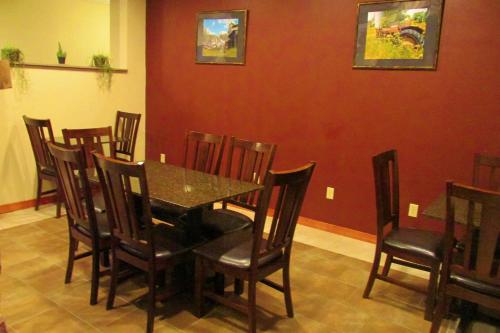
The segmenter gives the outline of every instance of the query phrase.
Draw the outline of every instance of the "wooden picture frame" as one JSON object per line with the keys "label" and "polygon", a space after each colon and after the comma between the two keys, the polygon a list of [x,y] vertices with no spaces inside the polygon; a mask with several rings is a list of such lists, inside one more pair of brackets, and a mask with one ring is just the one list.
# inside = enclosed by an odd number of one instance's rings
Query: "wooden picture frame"
{"label": "wooden picture frame", "polygon": [[392,1],[359,3],[353,68],[376,69],[414,69],[435,70],[437,65],[438,52],[444,0],[394,0]]}
{"label": "wooden picture frame", "polygon": [[241,65],[245,63],[247,19],[248,14],[247,10],[231,10],[225,11],[201,12],[197,14],[197,25],[196,54],[195,63],[221,64],[239,64]]}

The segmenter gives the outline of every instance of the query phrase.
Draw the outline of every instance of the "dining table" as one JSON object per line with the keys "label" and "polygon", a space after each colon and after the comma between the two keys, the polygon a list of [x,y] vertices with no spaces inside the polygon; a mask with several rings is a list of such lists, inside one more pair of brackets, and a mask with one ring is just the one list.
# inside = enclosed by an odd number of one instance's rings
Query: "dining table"
{"label": "dining table", "polygon": [[[446,206],[447,205],[446,198],[446,193],[440,193],[423,211],[422,215],[428,218],[446,221]],[[469,209],[469,201],[459,198],[452,198],[454,204],[455,212],[455,222],[460,224],[467,225],[467,216]],[[472,218],[474,226],[478,227],[480,223],[481,215],[481,209],[480,204],[476,204],[478,209],[474,209],[474,214]]]}
{"label": "dining table", "polygon": [[[201,222],[203,210],[210,207],[213,203],[221,201],[241,195],[261,190],[263,186],[258,184],[206,173],[185,168],[152,160],[135,162],[137,163],[144,164],[145,168],[151,206],[162,207],[169,210],[174,210],[186,217],[184,219],[186,236],[193,241],[198,241],[201,237]],[[98,178],[94,168],[88,173],[89,181],[98,182]],[[132,190],[139,193],[138,186],[140,184],[132,182]]]}

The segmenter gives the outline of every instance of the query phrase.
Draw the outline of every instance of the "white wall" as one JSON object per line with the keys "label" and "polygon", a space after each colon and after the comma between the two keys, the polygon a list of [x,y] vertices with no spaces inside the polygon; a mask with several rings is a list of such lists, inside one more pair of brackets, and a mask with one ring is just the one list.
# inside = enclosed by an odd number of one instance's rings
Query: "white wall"
{"label": "white wall", "polygon": [[103,91],[98,88],[95,72],[66,71],[41,69],[25,69],[30,82],[26,93],[21,93],[14,82],[14,89],[0,90],[0,205],[18,202],[35,198],[36,172],[34,159],[26,130],[22,118],[24,114],[36,118],[51,118],[55,136],[61,136],[61,128],[81,128],[113,125],[117,109],[143,114],[136,147],[136,159],[143,159],[145,147],[145,48],[146,0],[128,0],[127,21],[127,50],[128,74],[114,74],[111,91]]}

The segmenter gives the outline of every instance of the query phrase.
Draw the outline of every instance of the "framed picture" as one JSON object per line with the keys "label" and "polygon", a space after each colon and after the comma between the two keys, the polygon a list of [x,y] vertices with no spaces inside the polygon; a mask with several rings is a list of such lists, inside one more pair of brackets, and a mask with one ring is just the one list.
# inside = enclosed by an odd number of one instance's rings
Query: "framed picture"
{"label": "framed picture", "polygon": [[223,64],[245,64],[246,31],[247,19],[247,10],[232,10],[230,11],[202,12],[197,14],[196,63]]}
{"label": "framed picture", "polygon": [[399,0],[395,1],[358,3],[358,14],[356,40],[356,45],[353,68],[381,69],[424,69],[431,70],[436,68],[437,62],[441,23],[444,0]]}

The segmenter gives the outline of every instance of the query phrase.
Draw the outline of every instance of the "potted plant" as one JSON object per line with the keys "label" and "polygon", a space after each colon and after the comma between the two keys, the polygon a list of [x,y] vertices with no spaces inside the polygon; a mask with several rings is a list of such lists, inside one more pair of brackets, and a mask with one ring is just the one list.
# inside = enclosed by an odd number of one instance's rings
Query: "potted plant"
{"label": "potted plant", "polygon": [[23,63],[24,57],[24,56],[21,50],[17,48],[9,47],[5,47],[1,49],[1,59],[9,61],[11,65],[14,64],[18,64]]}
{"label": "potted plant", "polygon": [[67,52],[62,50],[61,44],[62,43],[58,42],[58,49],[57,53],[58,63],[61,64],[65,64],[65,60],[66,58]]}
{"label": "potted plant", "polygon": [[25,92],[28,87],[28,79],[25,72],[24,67],[24,55],[22,51],[18,48],[12,47],[5,47],[0,50],[0,59],[8,61],[12,69],[12,78],[18,87],[20,92]]}
{"label": "potted plant", "polygon": [[101,69],[101,70],[97,77],[99,86],[101,89],[104,88],[110,91],[112,80],[112,73],[113,75],[111,64],[110,66],[110,61],[108,56],[101,54],[96,54],[92,56],[91,66]]}

